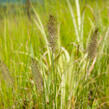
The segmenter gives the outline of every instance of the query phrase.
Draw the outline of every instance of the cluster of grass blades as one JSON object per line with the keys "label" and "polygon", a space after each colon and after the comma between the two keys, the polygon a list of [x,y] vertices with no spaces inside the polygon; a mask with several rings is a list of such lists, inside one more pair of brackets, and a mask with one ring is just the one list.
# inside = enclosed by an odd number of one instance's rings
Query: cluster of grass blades
{"label": "cluster of grass blades", "polygon": [[[89,4],[91,5],[85,4],[84,6],[81,2],[81,8],[80,5],[79,0],[75,0],[74,8],[70,0],[66,0],[61,3],[61,5],[59,1],[55,1],[53,10],[48,9],[49,2],[46,2],[45,8],[46,12],[43,12],[33,8],[34,14],[33,18],[31,16],[32,21],[28,22],[28,19],[24,16],[16,17],[12,22],[11,17],[1,20],[4,28],[0,28],[4,30],[4,32],[0,31],[2,37],[0,37],[0,41],[2,44],[0,47],[1,52],[0,55],[0,104],[0,109],[52,109],[109,109],[109,96],[108,92],[109,88],[109,81],[108,83],[109,75],[109,69],[108,54],[109,50],[108,46],[109,27],[105,23],[106,18],[102,18],[106,15],[102,15],[102,12],[96,11],[94,10],[94,6],[90,6],[97,3],[95,2]],[[96,7],[101,11],[100,7]],[[57,13],[53,12],[55,8],[55,10]],[[41,20],[44,16],[45,19]],[[65,12],[67,16],[63,13]],[[109,21],[106,22],[109,24]],[[45,16],[46,14],[49,16]],[[69,44],[65,43],[68,42]],[[104,11],[105,14],[105,8]]]}

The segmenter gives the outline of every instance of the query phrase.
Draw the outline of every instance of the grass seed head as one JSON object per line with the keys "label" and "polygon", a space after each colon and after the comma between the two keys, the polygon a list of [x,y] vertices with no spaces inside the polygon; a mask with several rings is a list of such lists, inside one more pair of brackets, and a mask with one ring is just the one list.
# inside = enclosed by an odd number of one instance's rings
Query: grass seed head
{"label": "grass seed head", "polygon": [[38,91],[42,92],[43,90],[43,79],[38,67],[38,65],[35,59],[32,58],[31,61],[31,68],[34,81],[38,90]]}
{"label": "grass seed head", "polygon": [[2,74],[3,79],[7,82],[5,83],[9,83],[7,84],[12,85],[13,84],[13,80],[10,74],[12,73],[10,73],[8,68],[4,62],[0,60],[0,71]]}
{"label": "grass seed head", "polygon": [[56,23],[56,19],[53,15],[49,15],[48,27],[48,31],[49,41],[50,46],[53,52],[55,51],[57,38],[57,31],[56,26],[57,28]]}
{"label": "grass seed head", "polygon": [[97,40],[98,32],[98,28],[96,28],[93,34],[89,43],[87,51],[88,53],[88,57],[91,59],[95,57],[97,50]]}

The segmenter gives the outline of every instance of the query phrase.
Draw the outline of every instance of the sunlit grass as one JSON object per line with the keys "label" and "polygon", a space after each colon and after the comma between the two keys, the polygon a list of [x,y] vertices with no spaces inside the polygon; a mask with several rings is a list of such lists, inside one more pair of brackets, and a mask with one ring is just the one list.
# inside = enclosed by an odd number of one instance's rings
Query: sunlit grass
{"label": "sunlit grass", "polygon": [[[99,109],[97,108],[108,109],[109,107],[109,64],[109,57],[108,53],[109,45],[108,43],[109,39],[109,15],[108,2],[104,2],[100,1],[96,2],[94,1],[85,3],[78,0],[76,2],[72,2],[68,0],[60,2],[55,0],[54,2],[50,1],[45,2],[45,8],[38,4],[32,7],[32,15],[31,20],[27,18],[26,12],[22,9],[16,8],[16,13],[4,13],[2,9],[2,16],[0,20],[0,84],[0,108],[5,109],[9,108],[10,109]],[[56,52],[52,51],[49,40],[49,35],[47,27],[49,19],[49,15],[55,16],[56,20],[56,31],[57,40]],[[93,58],[88,57],[88,46],[91,45],[97,49]],[[93,34],[96,28],[98,28],[97,40],[91,43],[91,39],[93,40],[94,35]],[[7,74],[7,76],[3,75]]]}

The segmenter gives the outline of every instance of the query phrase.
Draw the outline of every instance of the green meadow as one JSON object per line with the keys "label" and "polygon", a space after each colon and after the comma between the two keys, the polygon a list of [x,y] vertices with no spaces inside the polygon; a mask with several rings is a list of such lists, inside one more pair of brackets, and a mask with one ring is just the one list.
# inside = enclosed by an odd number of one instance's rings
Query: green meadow
{"label": "green meadow", "polygon": [[109,1],[103,0],[66,0],[46,0],[43,5],[39,3],[35,4],[31,4],[30,12],[30,16],[28,16],[25,6],[20,4],[19,5],[7,4],[4,6],[0,4],[0,109],[109,109]]}

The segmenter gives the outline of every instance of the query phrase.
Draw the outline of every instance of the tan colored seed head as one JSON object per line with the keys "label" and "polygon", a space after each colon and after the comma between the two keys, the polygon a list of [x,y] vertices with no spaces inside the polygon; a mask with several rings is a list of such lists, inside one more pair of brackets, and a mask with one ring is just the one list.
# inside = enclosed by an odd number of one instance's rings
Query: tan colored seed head
{"label": "tan colored seed head", "polygon": [[35,59],[33,57],[31,60],[31,68],[34,81],[39,92],[42,92],[43,90],[43,79],[38,67],[38,65]]}
{"label": "tan colored seed head", "polygon": [[56,47],[57,37],[57,24],[56,19],[53,15],[49,15],[48,26],[48,31],[49,43],[52,50],[54,52]]}
{"label": "tan colored seed head", "polygon": [[97,40],[98,36],[97,38],[98,34],[98,28],[96,28],[92,36],[87,49],[89,59],[90,58],[91,59],[95,57],[97,50]]}

